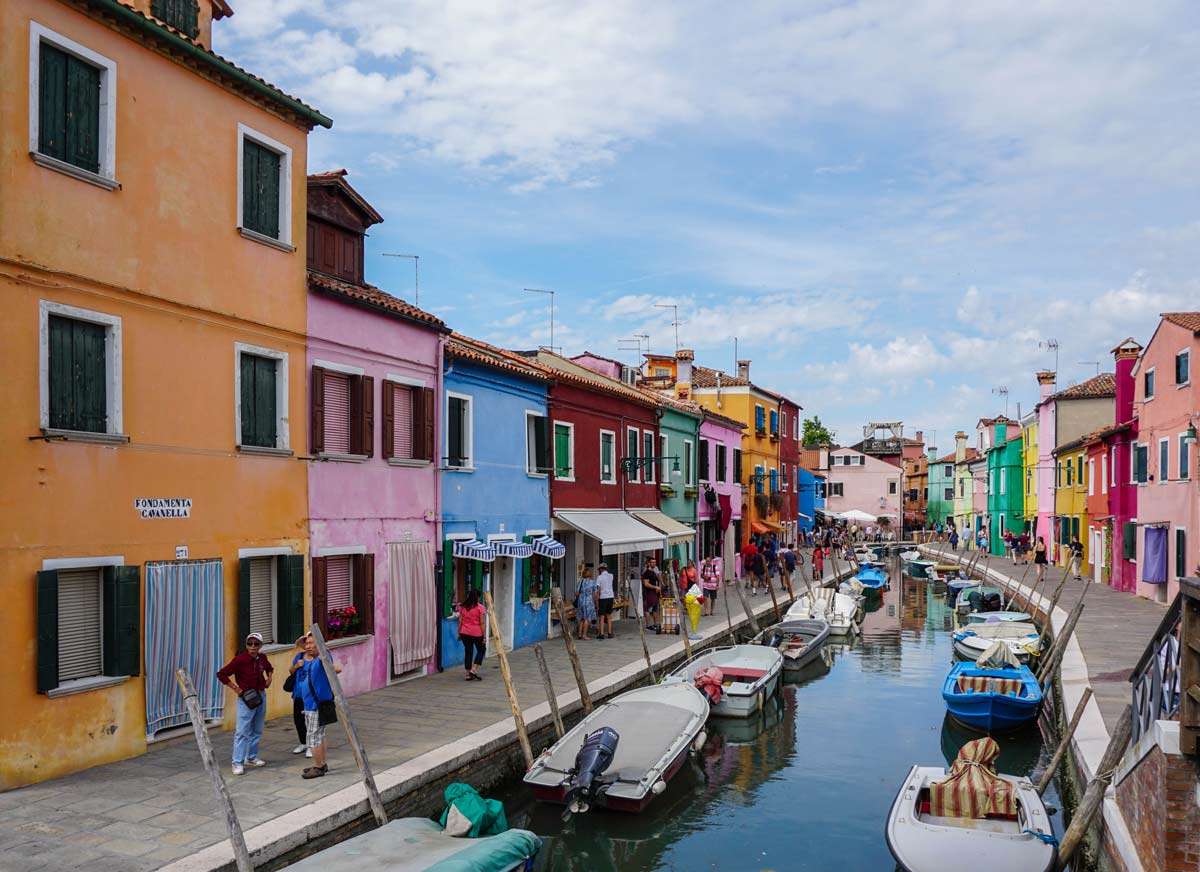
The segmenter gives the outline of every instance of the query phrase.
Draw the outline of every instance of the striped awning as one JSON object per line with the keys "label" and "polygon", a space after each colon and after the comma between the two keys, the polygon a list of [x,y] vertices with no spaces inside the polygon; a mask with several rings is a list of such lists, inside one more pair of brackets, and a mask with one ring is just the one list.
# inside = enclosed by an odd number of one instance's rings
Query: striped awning
{"label": "striped awning", "polygon": [[565,555],[565,545],[549,536],[539,536],[531,539],[530,545],[533,553],[553,559],[562,559]]}
{"label": "striped awning", "polygon": [[473,559],[485,562],[493,562],[497,555],[497,550],[495,546],[476,539],[470,540],[454,540],[453,545],[453,556],[457,558]]}
{"label": "striped awning", "polygon": [[496,551],[497,556],[519,558],[529,558],[534,552],[533,546],[527,543],[511,541],[496,541],[491,543]]}

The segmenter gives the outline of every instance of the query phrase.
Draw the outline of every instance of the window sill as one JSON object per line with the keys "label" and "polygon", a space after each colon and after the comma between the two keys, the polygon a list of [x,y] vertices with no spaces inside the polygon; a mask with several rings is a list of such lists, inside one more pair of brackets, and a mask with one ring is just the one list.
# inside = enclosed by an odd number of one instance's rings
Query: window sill
{"label": "window sill", "polygon": [[115,434],[42,428],[42,436],[33,438],[41,438],[65,441],[72,441],[108,444],[124,444],[130,442],[130,437],[125,434]]}
{"label": "window sill", "polygon": [[260,653],[266,655],[274,654],[295,649],[295,645],[291,643],[272,643],[264,645],[260,650]]}
{"label": "window sill", "polygon": [[346,647],[363,643],[374,638],[373,634],[358,634],[358,635],[331,640],[326,640],[326,648],[333,649]]}
{"label": "window sill", "polygon": [[474,473],[477,469],[472,466],[465,466],[461,467],[453,466],[444,466],[441,471],[452,473]]}
{"label": "window sill", "polygon": [[432,466],[431,461],[415,459],[393,458],[388,458],[387,463],[392,466],[416,468],[422,468]]}
{"label": "window sill", "polygon": [[290,244],[244,227],[238,227],[238,232],[242,237],[276,249],[285,252],[292,253],[296,251],[296,247]]}
{"label": "window sill", "polygon": [[527,470],[527,477],[531,478],[540,479],[548,479],[550,474],[546,473],[542,473],[534,472]]}
{"label": "window sill", "polygon": [[38,165],[108,190],[119,190],[123,187],[115,180],[76,166],[61,160],[36,152],[30,152],[31,159]]}
{"label": "window sill", "polygon": [[369,458],[365,455],[336,454],[330,453],[318,453],[314,455],[317,460],[326,461],[360,463],[365,462]]}
{"label": "window sill", "polygon": [[98,676],[90,678],[80,679],[61,684],[56,688],[45,692],[48,698],[54,699],[119,685],[129,680],[129,676]]}
{"label": "window sill", "polygon": [[237,449],[239,453],[251,455],[290,457],[295,454],[292,450],[284,448],[275,448],[260,446],[238,445]]}

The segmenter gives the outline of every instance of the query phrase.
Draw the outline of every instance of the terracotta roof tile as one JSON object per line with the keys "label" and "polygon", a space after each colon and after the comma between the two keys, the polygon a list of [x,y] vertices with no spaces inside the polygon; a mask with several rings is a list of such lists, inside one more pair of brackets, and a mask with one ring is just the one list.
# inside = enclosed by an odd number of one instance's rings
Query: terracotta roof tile
{"label": "terracotta roof tile", "polygon": [[705,420],[712,420],[718,423],[742,430],[746,429],[748,425],[730,417],[705,409],[703,411]]}
{"label": "terracotta roof tile", "polygon": [[422,325],[444,332],[449,332],[444,322],[435,316],[416,307],[372,285],[352,283],[309,269],[308,274],[308,285],[309,289],[365,304],[373,308],[381,309]]}
{"label": "terracotta roof tile", "polygon": [[554,353],[539,350],[520,354],[524,357],[527,356],[540,366],[550,371],[555,381],[573,384],[580,387],[616,395],[644,406],[655,407],[659,398],[650,392],[631,387],[619,381],[591,371],[577,363]]}
{"label": "terracotta roof tile", "polygon": [[1115,373],[1101,373],[1100,374],[1056,393],[1050,398],[1055,400],[1068,399],[1083,399],[1115,397]]}
{"label": "terracotta roof tile", "polygon": [[750,381],[723,372],[694,364],[692,371],[692,388],[716,388],[718,374],[720,378],[721,387],[744,386],[750,386]]}
{"label": "terracotta roof tile", "polygon": [[512,352],[491,345],[482,341],[453,332],[446,346],[448,355],[508,371],[530,378],[543,381],[550,381],[554,378],[548,370]]}
{"label": "terracotta roof tile", "polygon": [[1195,333],[1200,334],[1200,312],[1171,312],[1161,314],[1162,318]]}

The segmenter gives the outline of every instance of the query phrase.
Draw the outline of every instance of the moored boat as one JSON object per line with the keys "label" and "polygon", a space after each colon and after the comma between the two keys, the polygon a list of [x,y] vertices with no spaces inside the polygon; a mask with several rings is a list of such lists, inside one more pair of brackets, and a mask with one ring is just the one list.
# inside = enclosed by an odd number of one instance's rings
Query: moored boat
{"label": "moored boat", "polygon": [[709,705],[707,697],[688,682],[672,682],[629,690],[600,706],[537,758],[523,779],[538,800],[568,804],[572,811],[585,811],[592,805],[627,812],[640,812],[681,768],[689,752],[702,746]]}
{"label": "moored boat", "polygon": [[784,621],[767,628],[754,638],[753,643],[776,647],[782,656],[784,669],[788,671],[799,671],[820,656],[830,634],[830,626],[826,621],[814,619],[798,619]]}
{"label": "moored boat", "polygon": [[1028,612],[1010,611],[998,611],[994,612],[971,612],[966,617],[967,623],[971,624],[980,623],[985,624],[1001,622],[1032,622],[1032,617]]}
{"label": "moored boat", "polygon": [[785,616],[785,620],[802,619],[817,619],[829,623],[831,636],[848,636],[857,630],[857,617],[860,611],[859,598],[825,588],[817,588],[812,598],[808,594],[800,595],[788,610]]}
{"label": "moored boat", "polygon": [[906,570],[909,575],[915,578],[930,578],[929,571],[936,565],[935,561],[922,559],[915,559],[906,564]]}
{"label": "moored boat", "polygon": [[1012,654],[1022,663],[1029,663],[1039,650],[1040,636],[1035,626],[1030,623],[1006,621],[992,623],[972,624],[956,631],[953,635],[953,642],[955,654],[962,659],[974,661],[980,658],[994,640],[1002,640]]}
{"label": "moored boat", "polygon": [[887,585],[887,575],[881,567],[872,563],[862,567],[853,577],[863,586],[864,593],[873,594],[879,594]]}
{"label": "moored boat", "polygon": [[664,683],[700,683],[701,675],[711,669],[719,670],[721,686],[718,700],[709,699],[711,716],[748,717],[762,707],[765,700],[777,690],[783,666],[783,655],[777,648],[758,644],[742,644],[709,649],[684,662],[664,679]]}
{"label": "moored boat", "polygon": [[965,725],[984,732],[1012,730],[1027,723],[1036,717],[1042,700],[1042,693],[1039,683],[1028,666],[1015,663],[1010,666],[997,668],[983,667],[976,663],[960,662],[953,665],[944,682],[942,696],[951,715]]}

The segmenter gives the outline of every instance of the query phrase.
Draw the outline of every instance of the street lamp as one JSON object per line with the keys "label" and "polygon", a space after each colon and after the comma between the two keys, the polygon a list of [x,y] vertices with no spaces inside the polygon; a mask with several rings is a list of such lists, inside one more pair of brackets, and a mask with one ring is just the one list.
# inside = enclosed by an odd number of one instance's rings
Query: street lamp
{"label": "street lamp", "polygon": [[654,464],[669,460],[673,461],[670,477],[677,478],[681,477],[678,455],[672,456],[655,456],[622,458],[621,466],[627,478],[636,470],[650,467]]}

